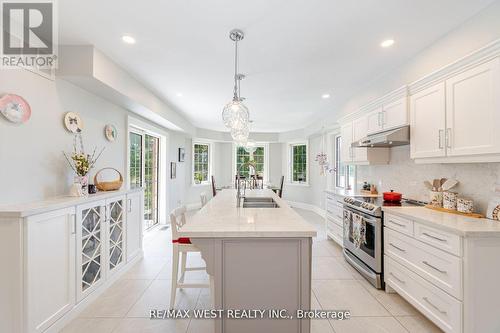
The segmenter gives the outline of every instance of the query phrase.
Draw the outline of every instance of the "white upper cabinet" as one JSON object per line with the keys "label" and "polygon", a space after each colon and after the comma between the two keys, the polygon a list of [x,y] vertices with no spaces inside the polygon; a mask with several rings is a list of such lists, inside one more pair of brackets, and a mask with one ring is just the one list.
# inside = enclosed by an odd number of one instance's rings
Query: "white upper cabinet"
{"label": "white upper cabinet", "polygon": [[[352,142],[360,141],[367,136],[367,128],[368,124],[366,115],[353,121],[352,126]],[[360,162],[368,160],[367,152],[367,148],[352,148],[352,160],[355,162]]]}
{"label": "white upper cabinet", "polygon": [[410,97],[410,132],[411,158],[418,158],[441,157],[446,155],[444,138],[445,132],[445,83],[440,83],[423,90],[415,94]]}
{"label": "white upper cabinet", "polygon": [[500,154],[500,132],[499,128],[500,122],[500,57],[493,60],[466,71],[451,78],[446,81],[446,96],[447,150],[448,156],[460,156],[480,154]]}
{"label": "white upper cabinet", "polygon": [[367,134],[371,134],[396,128],[406,125],[408,125],[408,114],[407,97],[405,96],[397,100],[386,103],[372,111],[367,114]]}
{"label": "white upper cabinet", "polygon": [[353,132],[352,121],[341,126],[341,159],[342,163],[350,163],[352,160],[352,151],[351,144],[353,141]]}
{"label": "white upper cabinet", "polygon": [[383,107],[381,119],[383,130],[387,130],[400,127],[408,124],[408,112],[407,97],[405,97],[384,105]]}
{"label": "white upper cabinet", "polygon": [[367,114],[367,134],[371,134],[382,131],[383,129],[382,117],[383,113],[382,107],[381,107]]}
{"label": "white upper cabinet", "polygon": [[411,93],[410,100],[411,156],[416,162],[425,163],[500,162],[500,132],[497,127],[500,122],[500,57],[490,57],[480,61],[472,59],[478,63],[474,65],[466,59],[459,65],[455,63],[444,69],[414,83],[410,88]]}

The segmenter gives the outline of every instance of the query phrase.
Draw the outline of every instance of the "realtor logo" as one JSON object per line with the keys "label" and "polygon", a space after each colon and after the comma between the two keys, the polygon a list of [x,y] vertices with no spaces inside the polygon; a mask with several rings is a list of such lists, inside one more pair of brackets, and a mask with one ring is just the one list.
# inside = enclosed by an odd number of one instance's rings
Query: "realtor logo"
{"label": "realtor logo", "polygon": [[56,45],[55,41],[56,33],[54,9],[54,2],[45,0],[47,1],[26,2],[2,1],[2,52],[1,67],[33,67],[41,69],[53,69],[57,58],[55,53],[56,49]]}

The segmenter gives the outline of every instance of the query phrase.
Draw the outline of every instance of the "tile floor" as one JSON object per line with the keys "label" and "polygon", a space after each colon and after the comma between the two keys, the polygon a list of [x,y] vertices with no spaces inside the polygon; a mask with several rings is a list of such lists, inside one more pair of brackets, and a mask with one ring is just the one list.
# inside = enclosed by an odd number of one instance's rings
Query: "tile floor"
{"label": "tile floor", "polygon": [[[389,294],[375,289],[356,271],[344,261],[340,247],[326,237],[323,219],[315,213],[297,209],[298,213],[318,228],[318,235],[313,244],[313,288],[312,309],[347,309],[351,311],[351,319],[342,321],[314,320],[312,324],[312,333],[383,333],[397,333],[401,332],[420,333],[442,332],[397,294]],[[160,228],[145,235],[144,258],[131,269],[66,327],[61,331],[65,333],[133,333],[169,333],[173,332],[192,333],[209,333],[213,330],[211,320],[149,320],[149,309],[168,309],[170,297],[171,259],[170,230]],[[176,307],[186,309],[201,309],[210,307],[210,295],[208,289],[186,289],[177,293]],[[186,281],[207,281],[208,277],[205,272],[187,272]],[[193,254],[188,261],[188,265],[197,266],[205,264],[200,256]]]}

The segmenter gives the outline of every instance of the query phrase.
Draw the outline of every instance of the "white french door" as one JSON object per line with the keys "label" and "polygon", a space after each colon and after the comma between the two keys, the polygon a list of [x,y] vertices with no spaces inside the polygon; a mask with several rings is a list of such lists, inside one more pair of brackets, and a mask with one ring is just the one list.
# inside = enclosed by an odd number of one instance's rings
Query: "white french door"
{"label": "white french door", "polygon": [[159,220],[159,166],[160,138],[142,130],[133,128],[129,132],[129,153],[130,157],[129,170],[130,188],[144,187],[144,229],[146,230],[158,224]]}

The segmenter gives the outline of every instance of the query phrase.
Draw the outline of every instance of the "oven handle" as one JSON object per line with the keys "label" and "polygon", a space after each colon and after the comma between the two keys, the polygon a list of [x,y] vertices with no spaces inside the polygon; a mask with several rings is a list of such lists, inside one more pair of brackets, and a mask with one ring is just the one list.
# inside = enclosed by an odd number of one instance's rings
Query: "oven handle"
{"label": "oven handle", "polygon": [[365,214],[361,214],[353,210],[346,208],[344,208],[344,211],[348,211],[353,214],[358,214],[356,215],[362,216],[365,221],[366,222],[372,225],[374,225],[381,222],[381,219],[379,218],[371,217],[367,217],[367,215]]}

